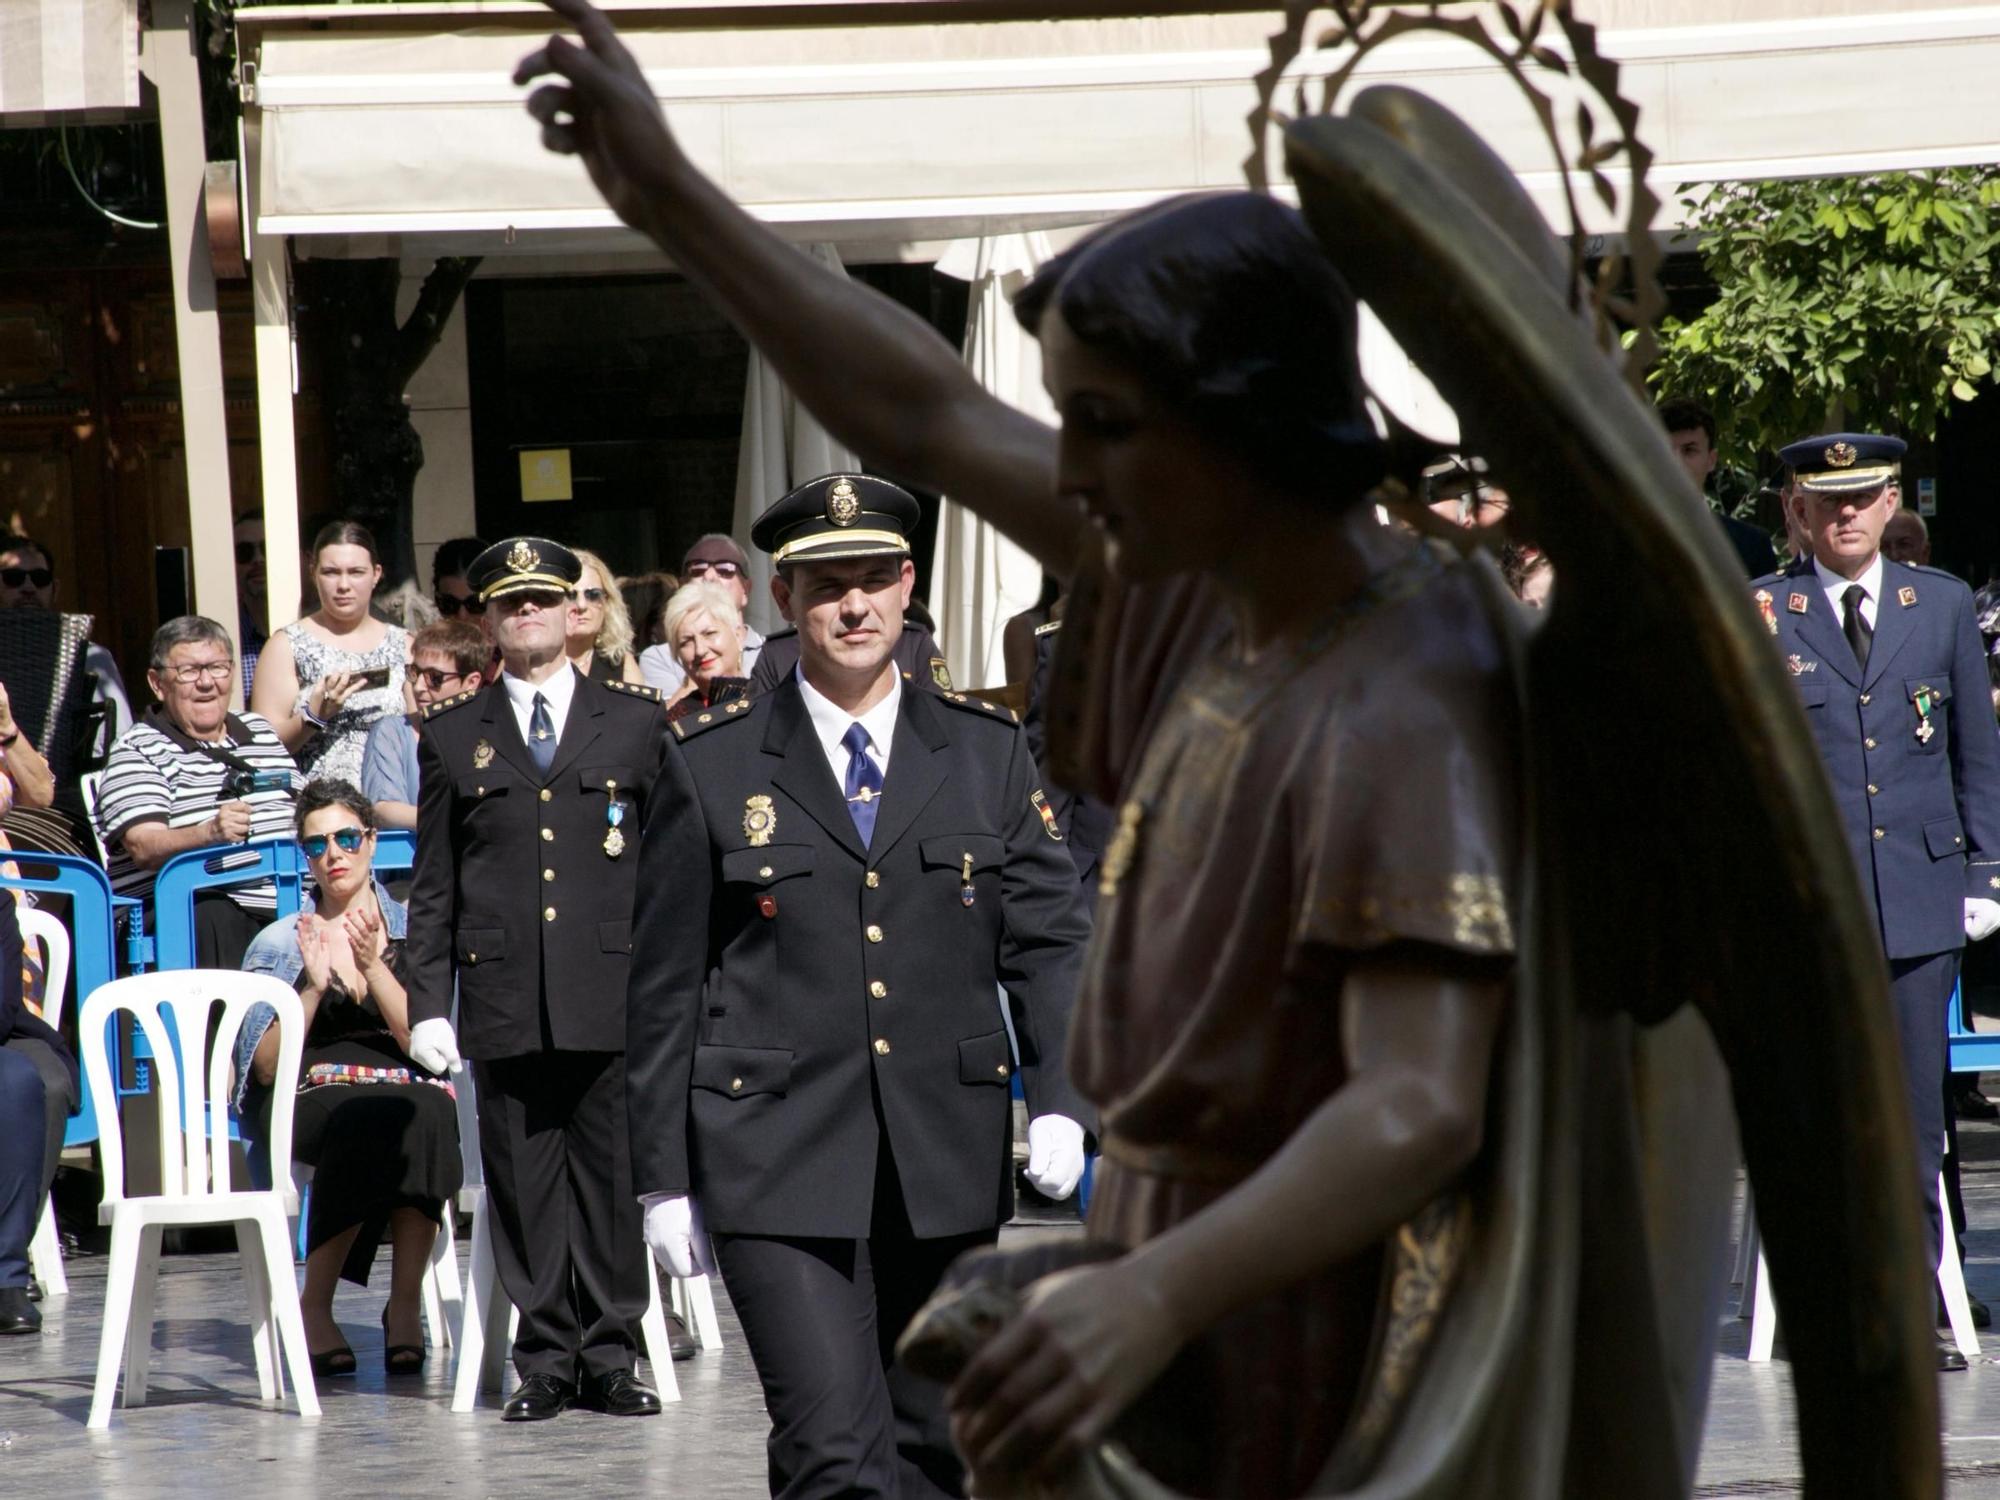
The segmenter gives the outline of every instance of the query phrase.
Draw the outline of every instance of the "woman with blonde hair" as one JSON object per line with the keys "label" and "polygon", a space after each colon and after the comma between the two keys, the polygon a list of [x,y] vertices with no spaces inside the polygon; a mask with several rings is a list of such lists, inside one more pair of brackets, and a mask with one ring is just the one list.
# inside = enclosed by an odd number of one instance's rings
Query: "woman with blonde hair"
{"label": "woman with blonde hair", "polygon": [[602,681],[643,682],[633,645],[634,633],[631,619],[613,571],[594,553],[580,547],[573,549],[583,568],[565,616],[565,652],[572,664],[584,675]]}
{"label": "woman with blonde hair", "polygon": [[749,682],[743,664],[745,625],[733,597],[721,587],[704,581],[683,585],[666,602],[661,613],[665,643],[686,675],[679,691],[667,702],[669,720],[747,695]]}

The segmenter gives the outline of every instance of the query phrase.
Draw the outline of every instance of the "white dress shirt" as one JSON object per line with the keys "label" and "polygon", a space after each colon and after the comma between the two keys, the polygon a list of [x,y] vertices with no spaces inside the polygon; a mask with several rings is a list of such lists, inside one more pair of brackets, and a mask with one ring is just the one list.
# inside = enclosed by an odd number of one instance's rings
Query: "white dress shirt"
{"label": "white dress shirt", "polygon": [[801,666],[794,671],[814,730],[821,743],[836,783],[844,787],[850,753],[842,742],[851,725],[859,722],[869,735],[868,753],[885,777],[902,693],[901,671],[891,671],[892,689],[880,702],[857,719],[822,694],[807,681]]}
{"label": "white dress shirt", "polygon": [[538,692],[545,698],[556,739],[559,744],[573,698],[578,675],[574,667],[565,664],[564,669],[553,674],[542,684],[531,683],[503,669],[500,680],[511,706],[523,743],[532,747],[531,725],[534,697]]}
{"label": "white dress shirt", "polygon": [[1856,580],[1844,578],[1828,569],[1816,557],[1813,562],[1814,571],[1830,603],[1837,623],[1845,621],[1844,593],[1850,587],[1857,583],[1865,590],[1865,596],[1860,606],[1860,614],[1872,631],[1875,625],[1884,572],[1883,558],[1878,551],[1867,569]]}

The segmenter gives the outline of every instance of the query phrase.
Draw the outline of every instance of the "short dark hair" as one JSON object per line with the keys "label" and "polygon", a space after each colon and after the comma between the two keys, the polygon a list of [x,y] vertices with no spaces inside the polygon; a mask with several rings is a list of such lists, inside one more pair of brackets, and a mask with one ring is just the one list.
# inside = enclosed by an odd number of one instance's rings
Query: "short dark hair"
{"label": "short dark hair", "polygon": [[1708,409],[1688,397],[1671,397],[1657,403],[1656,412],[1667,434],[1702,429],[1711,448],[1716,447],[1717,425],[1714,416]]}
{"label": "short dark hair", "polygon": [[351,782],[338,778],[326,778],[312,781],[298,794],[295,805],[295,835],[302,836],[306,820],[311,814],[329,807],[339,806],[353,812],[364,829],[374,830],[378,827],[375,805]]}
{"label": "short dark hair", "polygon": [[0,553],[27,550],[32,550],[40,554],[53,574],[56,570],[56,561],[54,555],[46,545],[38,540],[24,534],[11,533],[0,536]]}
{"label": "short dark hair", "polygon": [[476,672],[484,674],[490,665],[492,647],[481,629],[467,620],[455,618],[434,620],[414,633],[410,646],[412,660],[420,652],[436,652],[450,658],[461,677]]}
{"label": "short dark hair", "polygon": [[371,563],[379,563],[379,557],[372,533],[360,523],[349,520],[336,520],[326,524],[316,533],[309,552],[315,562],[325,548],[337,545],[350,545],[360,547],[368,553]]}
{"label": "short dark hair", "polygon": [[1358,502],[1385,472],[1384,448],[1366,408],[1358,355],[1356,299],[1298,211],[1262,193],[1229,192],[1181,196],[1118,219],[1046,263],[1015,298],[1015,315],[1032,334],[1053,306],[1079,341],[1119,362],[1155,393],[1266,479],[1294,494],[1325,496],[1343,505]]}
{"label": "short dark hair", "polygon": [[170,651],[179,645],[209,642],[219,643],[228,648],[234,660],[234,642],[227,630],[216,621],[199,615],[185,615],[168,620],[157,629],[152,639],[149,657],[149,671],[160,672],[166,668]]}
{"label": "short dark hair", "polygon": [[489,544],[477,535],[450,539],[440,544],[433,557],[432,578],[434,590],[444,576],[463,576],[471,563]]}

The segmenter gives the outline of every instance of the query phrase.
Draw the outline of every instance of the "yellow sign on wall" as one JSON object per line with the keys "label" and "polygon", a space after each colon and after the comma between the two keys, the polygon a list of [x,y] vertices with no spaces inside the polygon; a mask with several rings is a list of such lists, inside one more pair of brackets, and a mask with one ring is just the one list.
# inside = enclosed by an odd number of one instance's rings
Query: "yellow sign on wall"
{"label": "yellow sign on wall", "polygon": [[519,453],[521,496],[523,502],[564,501],[573,499],[569,449],[548,450],[524,450]]}

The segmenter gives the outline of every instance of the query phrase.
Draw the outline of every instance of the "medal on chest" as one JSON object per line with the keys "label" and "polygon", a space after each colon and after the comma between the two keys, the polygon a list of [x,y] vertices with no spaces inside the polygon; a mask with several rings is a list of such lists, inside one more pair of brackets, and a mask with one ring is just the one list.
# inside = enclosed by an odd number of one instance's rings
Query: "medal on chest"
{"label": "medal on chest", "polygon": [[620,827],[627,811],[617,796],[616,781],[607,781],[607,818],[608,828],[602,846],[607,856],[613,859],[618,858],[627,846]]}
{"label": "medal on chest", "polygon": [[1920,744],[1928,744],[1936,731],[1929,716],[1940,700],[1935,689],[1927,684],[1919,687],[1912,693],[1913,704],[1919,716],[1919,723],[1914,733]]}
{"label": "medal on chest", "polygon": [[473,768],[477,770],[483,770],[488,768],[492,765],[494,757],[494,749],[487,740],[481,738],[476,745],[473,753],[472,762]]}
{"label": "medal on chest", "polygon": [[1759,589],[1754,595],[1754,600],[1763,623],[1770,634],[1775,636],[1778,632],[1778,623],[1774,607],[1773,595],[1767,590]]}

